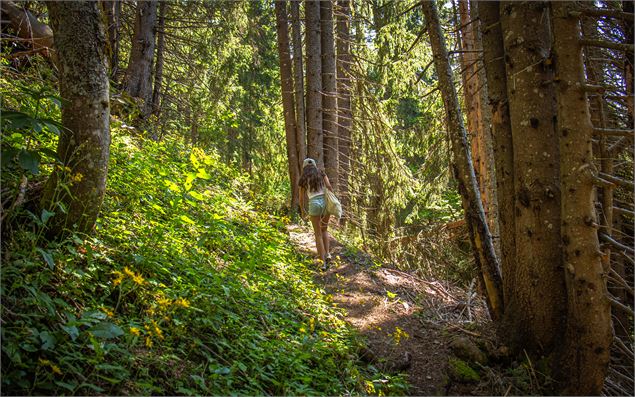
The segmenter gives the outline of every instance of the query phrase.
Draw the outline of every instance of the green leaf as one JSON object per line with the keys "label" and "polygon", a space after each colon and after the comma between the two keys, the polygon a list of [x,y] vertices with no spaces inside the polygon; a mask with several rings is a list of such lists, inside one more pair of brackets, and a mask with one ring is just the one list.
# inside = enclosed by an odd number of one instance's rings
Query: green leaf
{"label": "green leaf", "polygon": [[191,196],[195,199],[200,201],[203,200],[204,200],[204,196],[201,194],[195,191],[190,191],[189,194]]}
{"label": "green leaf", "polygon": [[207,180],[211,179],[211,177],[204,168],[199,168],[196,177]]}
{"label": "green leaf", "polygon": [[28,115],[24,113],[12,111],[2,110],[2,126],[4,130],[7,122],[10,123],[8,127],[12,130],[17,130],[25,127],[31,124],[32,118]]}
{"label": "green leaf", "polygon": [[32,174],[37,175],[39,172],[39,165],[40,161],[39,154],[33,151],[21,150],[18,156],[19,163],[22,168],[31,172]]}
{"label": "green leaf", "polygon": [[50,269],[54,269],[55,265],[52,255],[49,251],[46,251],[38,247],[36,250],[37,251],[41,254],[43,258],[50,268]]}
{"label": "green leaf", "polygon": [[196,222],[194,221],[186,215],[181,215],[180,219],[185,222],[192,224],[196,224]]}
{"label": "green leaf", "polygon": [[19,149],[11,147],[6,149],[2,150],[1,157],[2,155],[1,163],[1,167],[4,168],[15,158],[19,151]]}
{"label": "green leaf", "polygon": [[57,161],[61,161],[58,156],[56,152],[48,148],[40,148],[39,151],[39,153],[41,153]]}
{"label": "green leaf", "polygon": [[56,339],[53,334],[52,334],[47,331],[44,331],[39,334],[40,339],[42,343],[41,348],[45,350],[49,350],[55,347],[56,343]]}
{"label": "green leaf", "polygon": [[124,334],[123,330],[118,326],[112,323],[108,322],[102,322],[87,330],[92,333],[95,337],[108,339],[113,338],[120,336]]}
{"label": "green leaf", "polygon": [[55,215],[55,212],[52,212],[45,209],[43,209],[40,218],[43,224],[46,224],[49,218],[50,218]]}
{"label": "green leaf", "polygon": [[63,325],[62,327],[61,325],[62,330],[63,330],[70,336],[73,341],[79,336],[79,331],[77,327],[75,326],[67,326]]}
{"label": "green leaf", "polygon": [[72,383],[68,383],[61,381],[55,381],[54,383],[59,386],[64,388],[70,391],[71,393],[74,392],[75,388],[77,387],[76,383],[70,384]]}

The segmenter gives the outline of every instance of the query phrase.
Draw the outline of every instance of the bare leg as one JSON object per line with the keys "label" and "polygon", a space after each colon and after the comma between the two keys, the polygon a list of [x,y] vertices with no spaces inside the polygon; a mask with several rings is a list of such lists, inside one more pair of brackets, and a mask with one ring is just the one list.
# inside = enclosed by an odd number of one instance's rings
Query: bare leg
{"label": "bare leg", "polygon": [[310,216],[311,221],[314,231],[318,256],[324,263],[326,259],[326,254],[324,248],[323,240],[320,225],[320,216]]}
{"label": "bare leg", "polygon": [[331,215],[326,215],[321,217],[320,224],[320,229],[323,242],[325,257],[325,258],[329,256],[330,244],[329,240],[328,227],[330,216]]}

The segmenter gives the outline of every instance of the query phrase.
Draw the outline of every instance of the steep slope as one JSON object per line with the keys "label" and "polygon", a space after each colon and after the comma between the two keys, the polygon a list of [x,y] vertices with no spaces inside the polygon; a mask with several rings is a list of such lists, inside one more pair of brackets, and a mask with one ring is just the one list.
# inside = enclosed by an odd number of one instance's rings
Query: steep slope
{"label": "steep slope", "polygon": [[250,194],[246,178],[220,161],[218,156],[177,142],[158,143],[133,137],[121,127],[114,130],[107,196],[94,237],[78,235],[55,245],[42,238],[48,218],[62,214],[33,214],[3,245],[2,304],[2,388],[8,394],[163,394],[334,395],[350,393],[398,393],[405,385],[398,380],[386,382],[381,372],[357,360],[362,344],[326,295],[314,282],[307,261],[293,250],[281,219],[258,211],[247,199]]}

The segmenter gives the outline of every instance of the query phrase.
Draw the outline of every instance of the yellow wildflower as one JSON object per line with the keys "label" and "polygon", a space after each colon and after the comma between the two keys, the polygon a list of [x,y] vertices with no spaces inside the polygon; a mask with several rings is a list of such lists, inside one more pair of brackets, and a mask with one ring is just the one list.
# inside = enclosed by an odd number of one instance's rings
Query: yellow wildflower
{"label": "yellow wildflower", "polygon": [[112,317],[114,316],[114,312],[108,308],[104,307],[101,308],[101,309],[108,317]]}
{"label": "yellow wildflower", "polygon": [[134,274],[132,277],[133,281],[139,285],[143,285],[144,281],[145,282],[142,276],[140,275]]}
{"label": "yellow wildflower", "polygon": [[190,303],[187,299],[181,298],[179,298],[174,301],[174,303],[175,305],[180,306],[186,308],[190,307]]}
{"label": "yellow wildflower", "polygon": [[124,274],[118,271],[114,271],[113,273],[115,276],[115,278],[113,280],[113,286],[118,286],[123,281],[124,275]]}
{"label": "yellow wildflower", "polygon": [[60,369],[57,365],[52,364],[51,366],[50,366],[53,373],[60,375],[62,375],[62,371]]}
{"label": "yellow wildflower", "polygon": [[159,297],[157,300],[157,302],[159,305],[160,306],[167,306],[172,302],[168,299],[163,297]]}
{"label": "yellow wildflower", "polygon": [[148,347],[152,347],[153,343],[151,338],[149,337],[151,336],[147,336],[145,339],[145,345]]}
{"label": "yellow wildflower", "polygon": [[52,364],[51,363],[49,360],[45,359],[39,358],[38,363],[43,366],[48,365]]}
{"label": "yellow wildflower", "polygon": [[153,320],[151,322],[155,333],[159,339],[163,339],[163,336],[162,331],[159,327],[157,323]]}
{"label": "yellow wildflower", "polygon": [[124,266],[124,270],[123,270],[125,274],[131,277],[134,277],[135,275],[136,274],[132,271],[126,266],[125,268]]}
{"label": "yellow wildflower", "polygon": [[79,172],[74,175],[71,176],[71,180],[74,182],[79,182],[83,179],[83,175]]}
{"label": "yellow wildflower", "polygon": [[131,334],[138,336],[140,335],[140,329],[136,327],[130,327],[130,330]]}

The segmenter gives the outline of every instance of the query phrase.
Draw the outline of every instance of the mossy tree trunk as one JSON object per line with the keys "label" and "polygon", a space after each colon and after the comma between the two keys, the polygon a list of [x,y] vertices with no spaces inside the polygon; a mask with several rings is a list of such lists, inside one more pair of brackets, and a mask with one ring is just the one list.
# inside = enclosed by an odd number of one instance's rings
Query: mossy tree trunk
{"label": "mossy tree trunk", "polygon": [[60,94],[63,99],[62,112],[62,123],[64,127],[59,139],[57,153],[65,166],[53,170],[44,191],[41,206],[57,213],[50,221],[49,236],[61,236],[68,228],[83,233],[91,233],[102,205],[105,190],[109,156],[110,137],[109,122],[109,83],[105,50],[105,35],[97,2],[73,1],[69,2],[49,2],[48,7],[59,59],[60,73]]}

